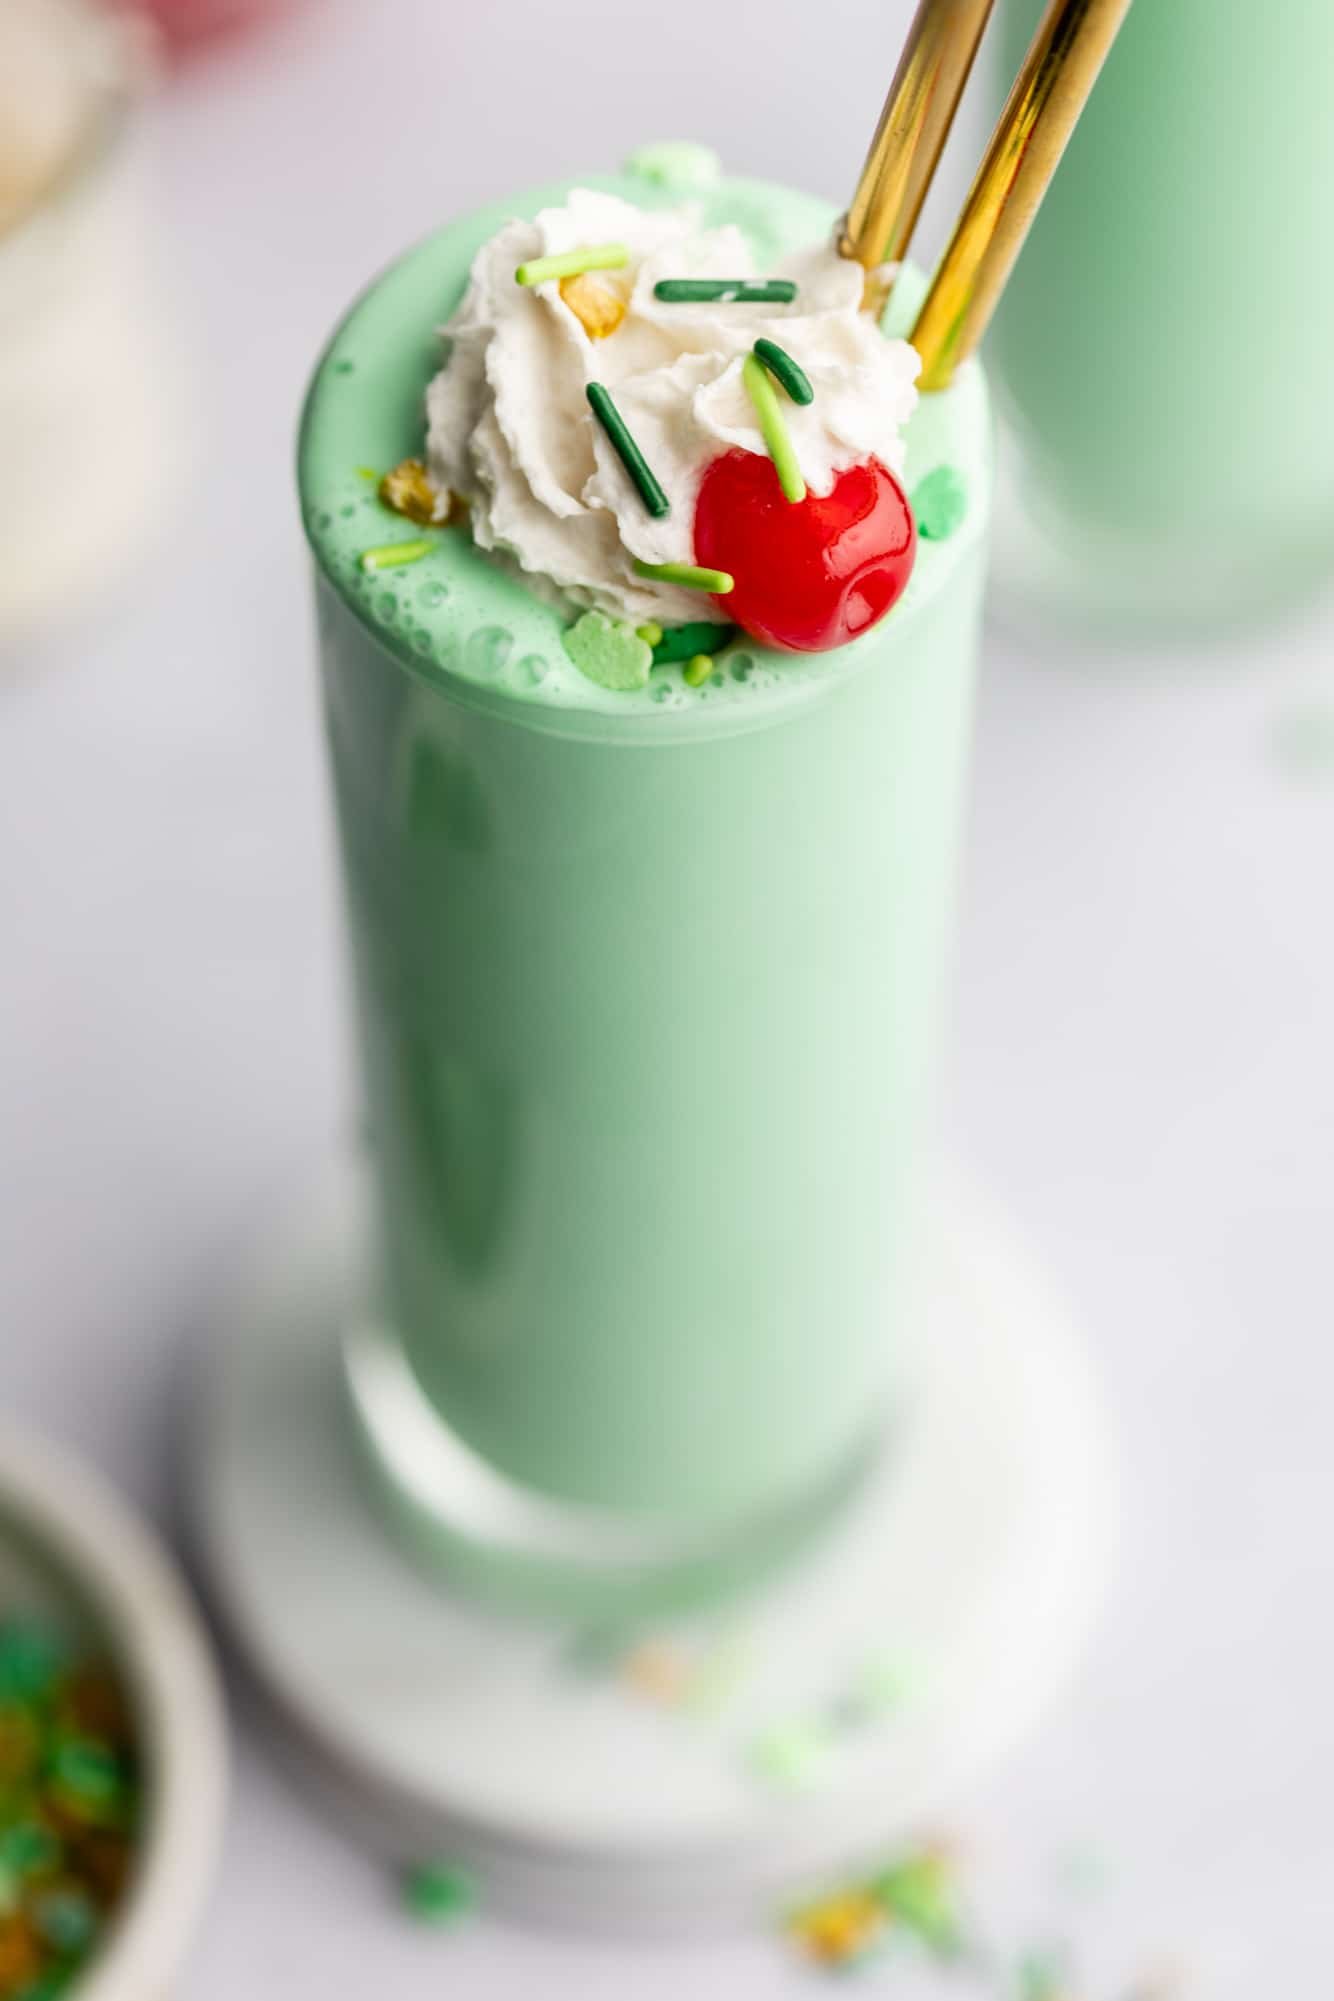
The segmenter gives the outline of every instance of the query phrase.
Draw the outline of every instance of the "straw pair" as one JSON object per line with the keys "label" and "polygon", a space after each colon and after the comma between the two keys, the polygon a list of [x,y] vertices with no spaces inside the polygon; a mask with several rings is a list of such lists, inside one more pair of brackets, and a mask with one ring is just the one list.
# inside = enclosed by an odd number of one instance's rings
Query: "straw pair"
{"label": "straw pair", "polygon": [[[909,336],[922,358],[921,389],[941,390],[982,338],[1035,214],[1132,0],[1050,0]],[[921,0],[839,239],[839,251],[867,269],[867,306],[879,311],[891,286],[881,269],[905,256],[992,7],[993,0]]]}

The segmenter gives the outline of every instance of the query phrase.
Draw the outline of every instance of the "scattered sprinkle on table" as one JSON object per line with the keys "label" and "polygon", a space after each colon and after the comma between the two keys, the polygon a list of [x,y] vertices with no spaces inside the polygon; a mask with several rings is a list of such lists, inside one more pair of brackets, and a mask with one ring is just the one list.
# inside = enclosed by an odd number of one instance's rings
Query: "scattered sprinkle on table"
{"label": "scattered sprinkle on table", "polygon": [[663,279],[654,284],[654,297],[662,303],[790,303],[796,298],[798,288],[795,281],[780,279],[754,281],[742,279],[698,279]]}
{"label": "scattered sprinkle on table", "polygon": [[629,262],[629,250],[623,243],[610,243],[598,246],[586,246],[563,253],[526,261],[516,268],[515,279],[520,286],[531,287],[548,281],[577,276],[589,271],[621,268]]}
{"label": "scattered sprinkle on table", "polygon": [[653,473],[604,384],[593,381],[586,385],[587,400],[637,490],[650,516],[657,519],[665,518],[670,512],[668,497]]}
{"label": "scattered sprinkle on table", "polygon": [[360,559],[361,568],[368,574],[415,563],[430,553],[435,544],[432,539],[422,538],[393,544],[380,545],[364,551]]}
{"label": "scattered sprinkle on table", "polygon": [[636,574],[646,578],[717,595],[726,595],[734,589],[734,579],[730,573],[719,570],[675,562],[652,564],[637,558],[632,561]]}
{"label": "scattered sprinkle on table", "polygon": [[412,1917],[424,1924],[443,1926],[455,1923],[473,1911],[477,1902],[475,1881],[467,1872],[449,1863],[429,1862],[408,1868],[401,1880],[401,1896],[404,1907]]}
{"label": "scattered sprinkle on table", "polygon": [[791,503],[800,503],[806,499],[806,487],[775,391],[764,363],[753,353],[746,356],[742,366],[742,381],[754,408],[764,442],[774,466],[784,497]]}

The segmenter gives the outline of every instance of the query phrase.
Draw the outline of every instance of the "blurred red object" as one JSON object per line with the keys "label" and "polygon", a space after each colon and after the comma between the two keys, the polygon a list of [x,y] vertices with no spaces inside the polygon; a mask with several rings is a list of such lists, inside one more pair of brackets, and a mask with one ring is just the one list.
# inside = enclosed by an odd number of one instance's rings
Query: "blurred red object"
{"label": "blurred red object", "polygon": [[199,44],[242,30],[289,10],[298,0],[119,0],[125,10],[146,16],[157,24],[170,51],[183,54]]}

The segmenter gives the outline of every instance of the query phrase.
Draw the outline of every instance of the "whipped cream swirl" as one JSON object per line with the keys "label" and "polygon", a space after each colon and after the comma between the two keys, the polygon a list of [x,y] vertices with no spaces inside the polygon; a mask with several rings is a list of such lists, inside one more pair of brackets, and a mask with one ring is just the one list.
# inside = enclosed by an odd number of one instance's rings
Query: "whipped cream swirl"
{"label": "whipped cream swirl", "polygon": [[[838,472],[873,455],[897,474],[904,460],[901,431],[915,404],[919,359],[907,341],[885,338],[861,307],[863,273],[826,243],[786,257],[757,274],[744,234],[734,225],[704,230],[696,206],[647,211],[605,193],[575,189],[564,206],[506,226],[477,252],[464,300],[444,328],[448,359],[427,390],[428,462],[433,480],[468,499],[476,543],[512,563],[544,595],[632,619],[672,623],[724,616],[707,596],[637,576],[632,561],[693,563],[693,520],[699,484],[707,465],[729,449],[766,450],[741,374],[743,359],[761,334],[779,342],[803,368],[816,392],[811,406],[784,405],[785,418],[808,490],[826,494]],[[526,260],[610,241],[628,246],[630,264],[595,276],[627,302],[617,331],[594,341],[553,280],[531,288],[515,283],[515,267]],[[653,288],[663,278],[780,276],[796,280],[797,296],[790,305],[659,302]],[[651,518],[585,398],[590,379],[604,383],[671,502],[665,518]]]}

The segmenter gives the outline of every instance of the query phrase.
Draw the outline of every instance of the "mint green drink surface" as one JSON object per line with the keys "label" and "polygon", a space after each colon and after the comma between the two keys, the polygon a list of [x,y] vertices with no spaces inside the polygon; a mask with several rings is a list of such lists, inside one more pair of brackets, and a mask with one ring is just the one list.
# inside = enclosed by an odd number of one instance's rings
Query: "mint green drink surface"
{"label": "mint green drink surface", "polygon": [[[1012,276],[986,348],[999,406],[1026,460],[1037,505],[1053,520],[1144,552],[1119,566],[1128,598],[1142,586],[1168,609],[1202,613],[1280,596],[1330,564],[1334,533],[1334,264],[1327,239],[1334,174],[1334,7],[1295,0],[1139,0],[1128,15]],[[1040,11],[1040,0],[1003,0],[1000,45],[1005,85],[1014,76]]]}
{"label": "mint green drink surface", "polygon": [[[449,529],[412,569],[365,578],[359,552],[420,531],[383,513],[366,478],[421,447],[421,393],[438,360],[433,332],[459,299],[471,255],[506,219],[562,200],[556,186],[520,196],[446,229],[381,278],[337,332],[314,380],[301,441],[302,502],[319,572],[320,649],[354,956],[378,1202],[385,1310],[429,1399],[457,1433],[504,1473],[543,1493],[707,1528],[786,1502],[836,1475],[881,1422],[895,1375],[921,1188],[920,1143],[946,960],[989,506],[990,448],[984,384],[975,368],[913,420],[906,486],[945,463],[962,475],[966,515],[950,540],[924,544],[906,597],[883,625],[841,652],[798,659],[742,644],[698,690],[673,667],[627,696],[585,682],[563,652],[563,621]],[[707,221],[739,221],[764,259],[830,229],[833,212],[803,194],[732,181],[704,193]],[[646,203],[670,198],[645,180],[586,180]]]}

